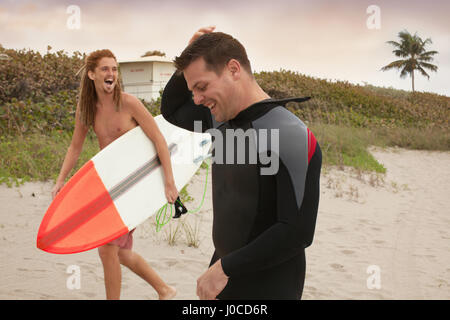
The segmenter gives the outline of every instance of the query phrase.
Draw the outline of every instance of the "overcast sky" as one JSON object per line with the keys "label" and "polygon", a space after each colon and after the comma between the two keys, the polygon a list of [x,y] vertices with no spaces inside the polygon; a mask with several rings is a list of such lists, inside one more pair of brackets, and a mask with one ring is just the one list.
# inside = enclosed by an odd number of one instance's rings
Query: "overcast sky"
{"label": "overcast sky", "polygon": [[[6,48],[29,48],[45,52],[48,44],[52,46],[54,51],[62,49],[70,53],[76,50],[87,53],[97,49],[108,48],[114,52],[119,60],[136,58],[149,50],[163,50],[171,60],[183,50],[192,34],[201,26],[216,25],[217,30],[231,34],[246,47],[254,71],[288,69],[312,76],[332,80],[346,80],[353,83],[368,83],[379,86],[411,90],[411,78],[400,79],[398,71],[380,72],[380,68],[396,59],[386,41],[397,40],[397,33],[405,29],[422,37],[432,39],[433,43],[428,49],[440,51],[433,63],[440,67],[437,73],[430,72],[430,79],[417,75],[415,84],[416,90],[450,95],[450,18],[450,0],[421,1],[413,0],[351,0],[343,1],[319,0],[315,1],[293,0],[171,0],[88,1],[84,0],[0,0],[0,43]],[[380,19],[376,20],[376,11],[366,12],[371,5],[378,6]],[[76,12],[67,9],[74,4],[80,11],[79,20]],[[375,28],[378,21],[380,28]]]}

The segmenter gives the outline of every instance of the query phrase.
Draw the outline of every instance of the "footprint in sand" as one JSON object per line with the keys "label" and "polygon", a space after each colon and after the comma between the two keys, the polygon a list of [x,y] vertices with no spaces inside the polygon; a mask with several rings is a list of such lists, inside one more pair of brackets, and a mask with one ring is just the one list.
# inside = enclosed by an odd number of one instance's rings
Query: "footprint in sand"
{"label": "footprint in sand", "polygon": [[354,251],[352,250],[342,250],[341,252],[346,255],[350,255],[354,253]]}
{"label": "footprint in sand", "polygon": [[97,295],[95,293],[83,292],[82,293],[83,295],[89,298],[93,298]]}
{"label": "footprint in sand", "polygon": [[389,246],[385,241],[381,240],[373,240],[372,243],[374,247],[383,248],[389,247]]}
{"label": "footprint in sand", "polygon": [[339,271],[344,271],[344,266],[340,264],[332,264],[330,265],[334,270]]}
{"label": "footprint in sand", "polygon": [[171,267],[175,265],[176,263],[177,265],[177,261],[175,260],[166,260],[165,263],[167,266]]}
{"label": "footprint in sand", "polygon": [[55,298],[56,297],[46,294],[41,294],[40,297],[40,299],[45,300],[54,300]]}

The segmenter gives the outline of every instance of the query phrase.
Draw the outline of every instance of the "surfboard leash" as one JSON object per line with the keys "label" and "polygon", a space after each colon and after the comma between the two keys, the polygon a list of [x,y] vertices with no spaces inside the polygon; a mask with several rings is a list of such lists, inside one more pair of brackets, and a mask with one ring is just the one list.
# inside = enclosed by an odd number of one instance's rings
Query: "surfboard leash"
{"label": "surfboard leash", "polygon": [[[169,223],[172,218],[177,219],[183,214],[190,213],[196,213],[200,210],[203,205],[206,194],[208,178],[210,163],[207,163],[205,158],[206,168],[206,176],[204,190],[201,202],[198,208],[193,210],[189,210],[184,206],[179,197],[176,200],[174,204],[167,203],[162,207],[160,208],[155,216],[156,222],[156,231],[158,232],[168,223]],[[175,215],[172,217],[172,206],[175,210]],[[168,214],[168,207],[170,207],[170,214]]]}
{"label": "surfboard leash", "polygon": [[[156,231],[159,232],[162,228],[165,225],[170,222],[170,221],[172,217],[172,208],[168,203],[159,209],[155,216],[156,222]],[[171,214],[167,215],[167,210],[169,206],[170,208],[170,213]]]}

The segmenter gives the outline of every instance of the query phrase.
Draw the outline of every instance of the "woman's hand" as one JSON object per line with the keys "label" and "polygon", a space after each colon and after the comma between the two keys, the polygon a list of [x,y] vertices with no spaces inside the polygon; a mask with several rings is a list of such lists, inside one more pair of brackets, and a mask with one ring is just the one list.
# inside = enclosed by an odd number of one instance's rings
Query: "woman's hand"
{"label": "woman's hand", "polygon": [[54,199],[57,194],[61,189],[64,185],[64,182],[56,182],[56,183],[51,192],[52,194],[52,199]]}
{"label": "woman's hand", "polygon": [[172,204],[175,203],[175,202],[178,197],[178,192],[174,183],[173,182],[171,183],[166,183],[165,186],[165,194],[168,202]]}

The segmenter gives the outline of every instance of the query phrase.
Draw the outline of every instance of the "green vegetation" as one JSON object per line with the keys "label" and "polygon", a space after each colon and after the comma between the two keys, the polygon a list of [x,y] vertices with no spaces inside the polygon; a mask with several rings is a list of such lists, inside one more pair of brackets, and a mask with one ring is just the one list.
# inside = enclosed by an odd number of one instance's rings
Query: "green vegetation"
{"label": "green vegetation", "polygon": [[384,147],[395,146],[412,149],[431,150],[450,150],[450,134],[448,128],[448,121],[450,117],[450,97],[429,93],[416,92],[412,93],[400,90],[376,87],[369,85],[354,85],[347,82],[333,82],[315,78],[289,71],[282,70],[277,72],[262,72],[254,75],[257,80],[266,92],[274,98],[284,98],[296,96],[312,96],[311,100],[300,104],[296,103],[289,104],[288,108],[308,125],[314,133],[322,148],[324,155],[324,163],[331,165],[346,165],[365,170],[384,172],[385,170],[367,151],[367,146],[374,145]]}
{"label": "green vegetation", "polygon": [[[11,135],[4,136],[0,136],[0,183],[6,183],[9,187],[14,183],[17,185],[23,182],[33,180],[45,181],[49,179],[56,180],[71,139],[71,134],[63,131],[54,131],[47,135],[36,133],[15,136]],[[83,150],[77,165],[72,172],[72,175],[99,150],[97,141],[91,133],[87,138],[84,145]]]}
{"label": "green vegetation", "polygon": [[142,57],[157,56],[164,57],[167,55],[163,52],[158,50],[150,50],[152,51],[147,51],[142,55],[140,56]]}
{"label": "green vegetation", "polygon": [[254,75],[258,82],[266,92],[274,98],[284,98],[298,96],[311,96],[312,99],[301,104],[292,103],[290,110],[308,123],[318,123],[331,124],[348,127],[369,128],[377,127],[382,128],[409,127],[420,128],[435,127],[447,130],[450,111],[450,98],[436,94],[419,92],[411,93],[405,91],[375,87],[370,85],[360,86],[341,81],[333,82],[315,78],[289,71],[282,70],[277,72],[262,72]]}
{"label": "green vegetation", "polygon": [[[367,151],[368,145],[395,146],[414,149],[439,150],[450,150],[450,137],[448,127],[450,115],[450,98],[432,93],[409,92],[366,85],[354,85],[347,82],[334,82],[310,77],[290,71],[281,70],[277,72],[261,72],[254,75],[265,91],[275,98],[298,96],[312,96],[311,100],[301,104],[291,103],[287,107],[311,128],[322,147],[325,164],[353,166],[362,170],[381,172],[385,170]],[[79,78],[75,75],[83,63],[84,54],[76,53],[70,56],[62,51],[42,55],[34,51],[4,49],[0,45],[0,54],[6,54],[10,59],[0,61],[0,183],[19,183],[23,181],[56,179],[72,135]],[[90,131],[76,170],[99,150],[94,134]],[[159,114],[160,99],[149,103],[144,103],[153,115]]]}
{"label": "green vegetation", "polygon": [[51,47],[49,46],[46,54],[42,55],[38,52],[31,50],[22,50],[4,49],[0,44],[0,54],[8,55],[9,59],[0,61],[0,104],[8,102],[13,98],[20,100],[25,100],[30,99],[34,102],[39,102],[43,101],[49,96],[57,93],[63,90],[70,90],[77,89],[79,84],[79,79],[75,74],[83,64],[85,55],[76,51],[71,57],[62,50],[50,54]]}

